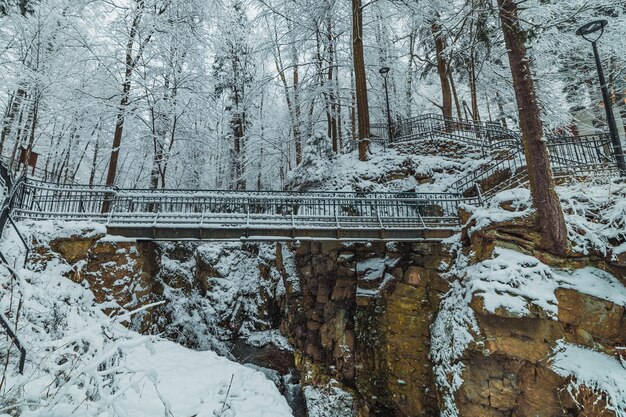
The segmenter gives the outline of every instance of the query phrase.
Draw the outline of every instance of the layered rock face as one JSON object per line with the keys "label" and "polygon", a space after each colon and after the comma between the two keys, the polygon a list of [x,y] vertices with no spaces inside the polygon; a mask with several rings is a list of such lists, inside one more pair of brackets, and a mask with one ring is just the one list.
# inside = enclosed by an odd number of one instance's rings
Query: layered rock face
{"label": "layered rock face", "polygon": [[35,239],[31,263],[35,269],[43,262],[64,262],[70,265],[68,278],[91,289],[99,306],[110,315],[129,315],[128,325],[143,333],[160,334],[194,349],[213,349],[227,355],[228,349],[222,342],[238,338],[256,336],[258,344],[274,341],[272,330],[277,329],[282,317],[285,292],[283,278],[276,265],[276,247],[272,244],[238,244],[159,243],[147,241],[136,241],[105,236],[88,228],[66,237],[60,232],[52,239]]}
{"label": "layered rock face", "polygon": [[[161,299],[164,287],[155,279],[160,267],[156,244],[152,242],[137,242],[123,239],[115,240],[107,239],[104,234],[85,230],[82,236],[72,235],[58,237],[49,241],[35,241],[34,250],[31,256],[31,263],[35,268],[40,267],[43,262],[48,262],[57,257],[72,266],[67,278],[88,287],[94,294],[95,300],[106,313],[119,313],[133,310],[153,303]],[[132,317],[134,326],[140,331],[148,333],[154,322],[151,314],[145,313]],[[160,309],[155,309],[157,315]]]}
{"label": "layered rock face", "polygon": [[[578,364],[581,370],[598,366],[591,358],[599,356],[603,361],[614,364],[615,375],[602,375],[608,387],[626,373],[623,348],[626,344],[626,271],[618,258],[599,253],[584,255],[572,253],[567,257],[559,258],[539,249],[539,236],[531,231],[531,219],[517,219],[513,221],[491,225],[466,236],[461,256],[469,264],[462,275],[448,277],[468,283],[458,291],[467,300],[468,314],[474,318],[474,327],[468,326],[472,339],[455,362],[462,365],[461,382],[453,395],[456,410],[450,415],[471,416],[501,416],[538,417],[561,416],[614,416],[625,398],[607,398],[602,381],[581,379],[575,371],[569,372],[560,371],[553,360],[564,346],[579,346],[589,360]],[[508,280],[501,278],[498,274],[514,276],[520,272],[527,275]],[[492,270],[485,275],[482,266]]]}

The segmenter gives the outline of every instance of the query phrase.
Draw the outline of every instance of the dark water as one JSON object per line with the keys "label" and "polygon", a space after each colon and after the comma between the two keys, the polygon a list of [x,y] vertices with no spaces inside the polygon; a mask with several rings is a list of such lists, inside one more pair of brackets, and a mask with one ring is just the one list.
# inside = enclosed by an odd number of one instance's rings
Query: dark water
{"label": "dark water", "polygon": [[271,343],[262,347],[249,346],[244,340],[239,339],[231,342],[232,349],[231,353],[239,363],[245,364],[249,364],[265,374],[268,378],[274,382],[280,391],[285,397],[293,412],[294,417],[307,417],[306,403],[303,394],[299,376],[295,368],[294,357],[292,352],[282,350]]}

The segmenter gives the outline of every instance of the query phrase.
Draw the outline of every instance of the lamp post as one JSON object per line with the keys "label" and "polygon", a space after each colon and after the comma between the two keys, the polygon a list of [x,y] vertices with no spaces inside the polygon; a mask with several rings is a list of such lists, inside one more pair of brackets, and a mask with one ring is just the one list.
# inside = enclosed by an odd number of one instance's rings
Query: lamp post
{"label": "lamp post", "polygon": [[[579,28],[575,33],[592,44],[597,70],[599,77],[609,130],[612,141],[617,164],[622,176],[626,176],[626,162],[613,111],[613,108],[607,85],[597,46],[597,42],[604,33],[604,29],[608,24],[608,20],[597,20],[586,24]],[[596,38],[588,36],[593,34],[597,34]]]}
{"label": "lamp post", "polygon": [[384,67],[379,70],[379,73],[383,76],[384,82],[385,91],[386,99],[386,103],[388,127],[388,138],[391,143],[393,140],[393,134],[391,117],[390,108],[388,88],[387,78],[390,68],[388,67]]}

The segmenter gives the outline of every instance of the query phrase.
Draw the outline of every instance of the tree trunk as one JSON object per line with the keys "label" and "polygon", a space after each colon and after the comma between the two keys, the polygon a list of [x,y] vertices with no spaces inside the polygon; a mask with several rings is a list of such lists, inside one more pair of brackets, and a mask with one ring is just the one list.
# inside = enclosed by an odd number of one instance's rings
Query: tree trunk
{"label": "tree trunk", "polygon": [[39,107],[39,97],[37,97],[33,103],[32,118],[32,122],[30,127],[29,138],[27,145],[24,161],[24,172],[28,172],[30,156],[31,156],[33,147],[34,146],[36,129],[38,121]]}
{"label": "tree trunk", "polygon": [[448,76],[448,65],[445,56],[445,41],[441,32],[441,26],[436,22],[431,23],[431,29],[434,39],[437,58],[437,66],[442,92],[442,111],[444,117],[452,117],[452,94]]}
{"label": "tree trunk", "polygon": [[328,52],[328,70],[327,77],[330,123],[330,133],[332,144],[333,153],[337,154],[339,150],[338,128],[337,113],[337,100],[335,95],[336,89],[334,71],[335,73],[335,50],[334,39],[332,29],[332,22],[329,13],[327,20],[327,32],[326,36]]}
{"label": "tree trunk", "polygon": [[452,72],[450,72],[449,77],[449,81],[451,89],[452,94],[454,99],[455,106],[458,118],[460,119],[464,118],[462,116],[461,107],[458,96],[454,79]]}
{"label": "tree trunk", "polygon": [[231,125],[233,136],[233,145],[234,151],[232,159],[233,168],[233,181],[234,189],[239,190],[246,190],[246,183],[243,166],[243,154],[245,131],[245,113],[237,111],[232,115]]}
{"label": "tree trunk", "polygon": [[536,93],[535,86],[526,49],[526,42],[527,34],[519,26],[517,4],[511,0],[498,0],[499,11],[505,42],[507,47],[513,82],[520,119],[520,123],[533,205],[537,212],[536,223],[542,238],[541,246],[552,253],[560,255],[567,252],[568,245],[566,225],[558,196],[555,190],[542,123],[540,116],[541,112]]}
{"label": "tree trunk", "polygon": [[[134,44],[138,35],[139,26],[143,16],[144,4],[143,0],[138,0],[138,8],[132,22],[125,52],[125,67],[124,80],[122,86],[122,94],[116,119],[116,123],[106,179],[106,186],[111,187],[115,185],[120,146],[121,144],[126,110],[130,102],[131,81],[134,69],[140,58],[142,53],[143,47],[149,40],[151,35],[148,36],[144,42],[139,44],[137,54],[133,57],[134,49]],[[109,194],[105,198],[102,208],[102,212],[106,213],[110,211],[110,205],[113,196]]]}
{"label": "tree trunk", "polygon": [[129,103],[129,96],[131,85],[130,77],[133,70],[128,67],[126,71],[126,77],[123,85],[122,96],[118,110],[112,146],[108,172],[106,180],[106,186],[114,186],[119,156],[119,149],[121,145],[126,109]]}
{"label": "tree trunk", "polygon": [[498,108],[499,113],[499,117],[501,124],[503,127],[508,129],[508,127],[506,119],[506,115],[504,110],[503,101],[501,96],[498,91],[497,93],[496,91],[496,101]]}
{"label": "tree trunk", "polygon": [[19,156],[21,151],[21,147],[24,142],[26,142],[32,125],[33,116],[32,109],[34,108],[29,108],[27,101],[24,99],[32,99],[32,95],[26,94],[23,98],[21,105],[19,107],[19,114],[17,124],[17,128],[13,150],[9,163],[10,170],[15,173],[19,166]]}
{"label": "tree trunk", "polygon": [[293,74],[293,95],[294,99],[293,102],[294,112],[293,125],[295,145],[295,150],[296,166],[300,165],[302,158],[302,142],[301,121],[302,117],[301,112],[300,93],[298,55],[295,43],[295,41],[292,46]]}
{"label": "tree trunk", "polygon": [[363,45],[363,29],[362,25],[363,19],[363,13],[361,0],[352,0],[352,14],[353,20],[352,24],[353,34],[353,61],[356,89],[356,99],[358,118],[359,160],[363,161],[367,160],[367,155],[369,148],[370,132],[369,111],[367,87]]}
{"label": "tree trunk", "polygon": [[[133,57],[134,49],[134,45],[138,34],[139,26],[143,16],[144,5],[143,0],[138,2],[138,8],[132,22],[125,52],[125,70],[124,79],[122,87],[122,95],[116,119],[116,123],[107,176],[106,181],[106,185],[111,187],[115,185],[116,174],[119,156],[119,149],[121,145],[126,110],[130,101],[131,80],[134,69],[142,53],[143,46],[149,40],[150,36],[141,44],[139,45],[137,55]],[[103,206],[103,211],[108,212],[109,206],[107,200]]]}
{"label": "tree trunk", "polygon": [[6,141],[9,138],[16,115],[18,112],[24,97],[26,96],[26,92],[20,88],[15,94],[11,94],[8,102],[3,121],[2,131],[0,135],[0,155],[2,155]]}
{"label": "tree trunk", "polygon": [[302,105],[300,101],[299,60],[299,56],[295,39],[293,36],[294,31],[292,25],[288,21],[288,29],[291,36],[292,34],[290,51],[293,70],[293,101],[291,94],[281,53],[276,26],[274,24],[274,59],[277,72],[283,86],[286,102],[292,125],[292,131],[294,140],[296,167],[301,163],[302,155]]}
{"label": "tree trunk", "polygon": [[412,115],[413,93],[413,83],[414,61],[414,54],[416,33],[414,29],[409,36],[409,56],[408,67],[405,97],[406,95],[406,112],[405,116],[409,119]]}
{"label": "tree trunk", "polygon": [[98,156],[100,143],[100,136],[101,128],[99,124],[98,131],[96,137],[96,141],[94,145],[94,152],[91,167],[89,180],[89,184],[91,187],[94,183],[97,165]]}
{"label": "tree trunk", "polygon": [[478,105],[477,81],[474,54],[471,50],[471,57],[469,63],[468,75],[470,88],[472,111],[473,121],[480,121],[480,117]]}
{"label": "tree trunk", "polygon": [[352,141],[355,142],[358,140],[357,123],[356,111],[357,106],[356,101],[356,92],[354,76],[354,71],[350,71],[351,81],[351,89],[350,96],[351,94],[350,115],[350,136]]}

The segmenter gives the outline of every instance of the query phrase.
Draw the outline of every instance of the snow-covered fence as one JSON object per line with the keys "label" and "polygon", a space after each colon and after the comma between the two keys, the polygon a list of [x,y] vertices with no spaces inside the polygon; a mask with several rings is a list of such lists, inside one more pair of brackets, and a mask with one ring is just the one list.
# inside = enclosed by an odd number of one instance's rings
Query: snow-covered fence
{"label": "snow-covered fence", "polygon": [[548,136],[548,148],[553,166],[574,166],[581,165],[592,168],[596,167],[601,168],[616,166],[616,160],[610,136],[607,134],[597,134],[599,135],[573,136]]}
{"label": "snow-covered fence", "polygon": [[[521,135],[513,130],[506,128],[495,122],[466,120],[434,114],[425,114],[400,121],[392,124],[391,129],[393,137],[389,138],[389,127],[385,124],[373,124],[371,128],[373,142],[390,146],[395,144],[415,142],[420,140],[445,138],[481,148],[484,152],[503,150],[516,153],[513,164],[517,164],[518,156],[523,158]],[[582,175],[601,170],[613,170],[616,162],[609,134],[600,134],[596,135],[576,136],[546,135],[552,166],[566,174]],[[469,179],[492,174],[500,166],[511,165],[506,159],[511,159],[511,155],[504,154],[497,158],[496,167],[490,167],[484,172],[470,173],[468,177],[460,181],[457,188],[462,192],[474,187],[479,181],[468,181]]]}
{"label": "snow-covered fence", "polygon": [[[610,137],[606,134],[571,137],[567,136],[547,136],[547,146],[554,177],[574,177],[592,175],[598,173],[613,175],[618,175],[616,159],[614,155]],[[469,173],[454,183],[453,187],[460,195],[471,196],[475,194],[476,185],[484,192],[485,197],[489,197],[500,191],[518,185],[522,185],[528,180],[528,172],[522,147],[519,145],[510,147],[500,152],[492,163],[480,170]]]}

